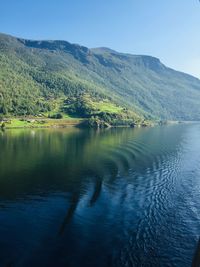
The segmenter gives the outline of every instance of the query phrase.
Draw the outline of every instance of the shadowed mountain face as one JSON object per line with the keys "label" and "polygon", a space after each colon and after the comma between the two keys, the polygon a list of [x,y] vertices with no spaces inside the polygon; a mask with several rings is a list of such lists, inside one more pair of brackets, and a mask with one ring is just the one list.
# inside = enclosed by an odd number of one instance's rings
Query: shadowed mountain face
{"label": "shadowed mountain face", "polygon": [[18,105],[20,109],[25,109],[30,105],[37,108],[39,112],[45,109],[46,105],[53,99],[60,99],[69,95],[77,96],[77,94],[86,93],[95,98],[99,96],[130,110],[147,117],[166,119],[185,120],[200,120],[200,114],[199,108],[200,98],[200,80],[191,76],[171,69],[162,64],[159,59],[149,56],[134,55],[119,53],[108,48],[99,48],[91,49],[64,41],[34,41],[21,39],[2,34],[0,34],[0,112],[6,111],[12,113],[15,106]]}

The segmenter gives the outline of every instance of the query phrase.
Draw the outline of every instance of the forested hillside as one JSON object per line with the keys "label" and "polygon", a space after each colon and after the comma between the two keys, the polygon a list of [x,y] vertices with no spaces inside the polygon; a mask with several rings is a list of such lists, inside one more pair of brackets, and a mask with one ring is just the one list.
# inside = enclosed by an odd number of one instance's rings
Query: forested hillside
{"label": "forested hillside", "polygon": [[34,41],[21,39],[9,36],[4,34],[0,34],[0,114],[10,114],[18,116],[23,115],[54,114],[58,113],[90,118],[95,116],[103,119],[108,122],[113,121],[117,124],[118,122],[127,121],[131,123],[134,121],[141,121],[145,118],[175,120],[200,120],[200,80],[184,73],[178,72],[166,67],[156,58],[148,56],[139,56],[119,53],[107,48],[101,48],[91,49],[64,41]]}

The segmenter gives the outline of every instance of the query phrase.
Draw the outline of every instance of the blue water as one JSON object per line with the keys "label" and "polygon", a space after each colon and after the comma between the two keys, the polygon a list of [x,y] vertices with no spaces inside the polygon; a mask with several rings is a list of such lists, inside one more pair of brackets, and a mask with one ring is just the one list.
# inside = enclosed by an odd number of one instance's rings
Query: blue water
{"label": "blue water", "polygon": [[191,265],[200,234],[200,124],[182,124],[176,125],[136,129],[112,129],[99,131],[87,130],[82,130],[74,128],[48,130],[8,130],[0,133],[0,266],[33,267],[93,267],[170,266],[187,267]]}

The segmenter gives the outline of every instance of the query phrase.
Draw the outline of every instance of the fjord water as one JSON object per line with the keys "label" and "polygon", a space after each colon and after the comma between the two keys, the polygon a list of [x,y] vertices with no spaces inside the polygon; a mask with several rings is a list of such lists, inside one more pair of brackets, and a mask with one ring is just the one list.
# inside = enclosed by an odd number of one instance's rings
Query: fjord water
{"label": "fjord water", "polygon": [[0,266],[43,266],[91,267],[166,266],[190,267],[200,233],[200,124],[181,124],[176,125],[139,129],[112,129],[99,131],[71,128],[67,129],[25,130],[8,130],[0,133]]}

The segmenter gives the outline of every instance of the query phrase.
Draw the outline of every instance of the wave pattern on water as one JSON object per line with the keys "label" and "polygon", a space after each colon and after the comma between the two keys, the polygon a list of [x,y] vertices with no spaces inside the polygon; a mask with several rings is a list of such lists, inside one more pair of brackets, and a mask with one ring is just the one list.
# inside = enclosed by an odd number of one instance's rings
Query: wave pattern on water
{"label": "wave pattern on water", "polygon": [[[27,132],[6,133],[0,137],[1,146],[0,157],[0,218],[2,223],[0,227],[0,249],[0,258],[5,266],[10,258],[17,266],[56,266],[119,267],[163,267],[167,266],[184,267],[190,266],[199,234],[200,224],[199,208],[200,204],[200,144],[199,139],[200,127],[196,125],[178,125],[143,129],[114,129],[99,132],[78,130],[74,131],[36,131],[34,137]],[[11,241],[17,245],[10,246]],[[13,151],[17,151],[14,159]],[[15,255],[22,255],[20,259]],[[26,251],[24,256],[24,247]]]}

